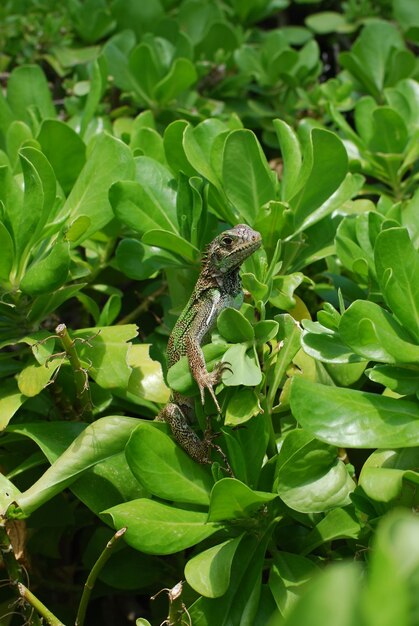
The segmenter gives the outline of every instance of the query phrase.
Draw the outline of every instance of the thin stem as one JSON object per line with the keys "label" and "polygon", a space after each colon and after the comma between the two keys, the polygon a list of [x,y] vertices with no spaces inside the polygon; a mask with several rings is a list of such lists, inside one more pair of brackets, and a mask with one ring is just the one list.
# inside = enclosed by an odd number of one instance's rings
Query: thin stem
{"label": "thin stem", "polygon": [[24,585],[22,583],[18,583],[18,588],[20,596],[26,600],[46,621],[50,626],[65,626],[28,588]]}
{"label": "thin stem", "polygon": [[65,324],[59,324],[55,330],[63,346],[73,370],[77,397],[80,404],[80,414],[89,422],[93,420],[92,411],[92,403],[87,370],[82,365],[75,347],[75,343],[71,338],[68,332]]}
{"label": "thin stem", "polygon": [[85,584],[76,617],[75,626],[83,626],[90,597],[92,591],[98,575],[111,555],[118,541],[126,532],[127,528],[122,528],[116,532],[112,538],[108,542],[90,572]]}
{"label": "thin stem", "polygon": [[148,296],[134,309],[124,317],[117,322],[117,325],[121,325],[130,323],[138,318],[139,315],[147,311],[157,298],[161,295],[166,292],[166,283],[164,283]]}

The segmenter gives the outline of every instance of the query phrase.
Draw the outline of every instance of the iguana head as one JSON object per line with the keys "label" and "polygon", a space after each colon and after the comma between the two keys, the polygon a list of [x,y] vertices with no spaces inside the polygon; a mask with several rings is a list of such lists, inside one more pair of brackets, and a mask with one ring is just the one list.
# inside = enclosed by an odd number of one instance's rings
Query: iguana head
{"label": "iguana head", "polygon": [[262,242],[260,233],[246,225],[240,224],[233,228],[225,231],[218,235],[209,245],[204,256],[204,264],[215,273],[225,274],[240,267],[244,260],[252,254],[255,250],[259,248]]}

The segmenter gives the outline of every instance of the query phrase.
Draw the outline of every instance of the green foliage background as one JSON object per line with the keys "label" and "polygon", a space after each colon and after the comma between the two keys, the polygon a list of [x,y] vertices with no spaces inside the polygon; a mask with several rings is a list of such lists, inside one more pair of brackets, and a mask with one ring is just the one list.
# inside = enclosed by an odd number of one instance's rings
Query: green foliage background
{"label": "green foliage background", "polygon": [[[0,9],[0,364],[0,483],[2,578],[11,583],[0,586],[0,616],[5,626],[41,623],[37,612],[18,600],[17,576],[65,624],[84,622],[87,598],[79,602],[85,579],[116,529],[128,528],[105,562],[92,569],[98,577],[87,611],[86,624],[130,624],[191,623],[195,626],[336,626],[415,626],[419,624],[419,523],[417,518],[419,471],[419,9],[411,0],[358,0],[315,2],[307,0],[84,0],[57,3],[46,0],[5,0]],[[174,390],[198,397],[185,358],[167,372],[165,350],[168,336],[197,279],[202,249],[220,231],[243,221],[262,233],[263,247],[245,262],[242,274],[247,300],[240,311],[225,309],[204,352],[210,369],[221,359],[232,365],[217,390],[223,417],[217,420],[212,402],[197,408],[198,428],[204,428],[209,414],[235,475],[227,478],[220,456],[211,467],[197,465],[173,441],[166,425],[152,420]],[[149,597],[184,580],[180,601]],[[10,562],[9,541],[21,565]]]}

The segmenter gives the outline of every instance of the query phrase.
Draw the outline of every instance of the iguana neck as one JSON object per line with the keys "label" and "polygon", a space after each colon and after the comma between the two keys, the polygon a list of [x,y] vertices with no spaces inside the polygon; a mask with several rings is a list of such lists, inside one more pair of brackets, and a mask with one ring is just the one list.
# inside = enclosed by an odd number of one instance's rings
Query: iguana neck
{"label": "iguana neck", "polygon": [[240,268],[238,267],[224,273],[220,272],[210,264],[204,264],[196,285],[196,290],[201,293],[209,289],[217,289],[221,295],[230,295],[234,297],[242,290],[240,274],[239,273]]}

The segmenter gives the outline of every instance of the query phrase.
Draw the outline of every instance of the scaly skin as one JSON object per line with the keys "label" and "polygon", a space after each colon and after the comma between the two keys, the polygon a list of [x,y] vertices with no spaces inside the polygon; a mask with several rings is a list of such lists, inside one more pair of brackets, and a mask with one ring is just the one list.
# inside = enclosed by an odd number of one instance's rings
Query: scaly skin
{"label": "scaly skin", "polygon": [[[223,370],[230,368],[226,363],[218,363],[210,374],[207,370],[201,346],[213,328],[221,311],[228,307],[239,308],[244,300],[239,272],[241,264],[261,245],[261,235],[246,225],[238,225],[220,234],[210,243],[204,256],[200,275],[188,303],[176,323],[169,338],[167,353],[169,369],[183,356],[187,356],[191,373],[198,385],[202,404],[204,404],[205,388],[210,392],[219,413],[220,408],[213,388],[220,382]],[[157,419],[166,421],[170,426],[175,439],[191,457],[200,463],[210,463],[211,438],[207,436],[202,441],[191,428],[190,423],[194,418],[193,400],[181,394],[174,392],[169,403],[161,410]]]}

